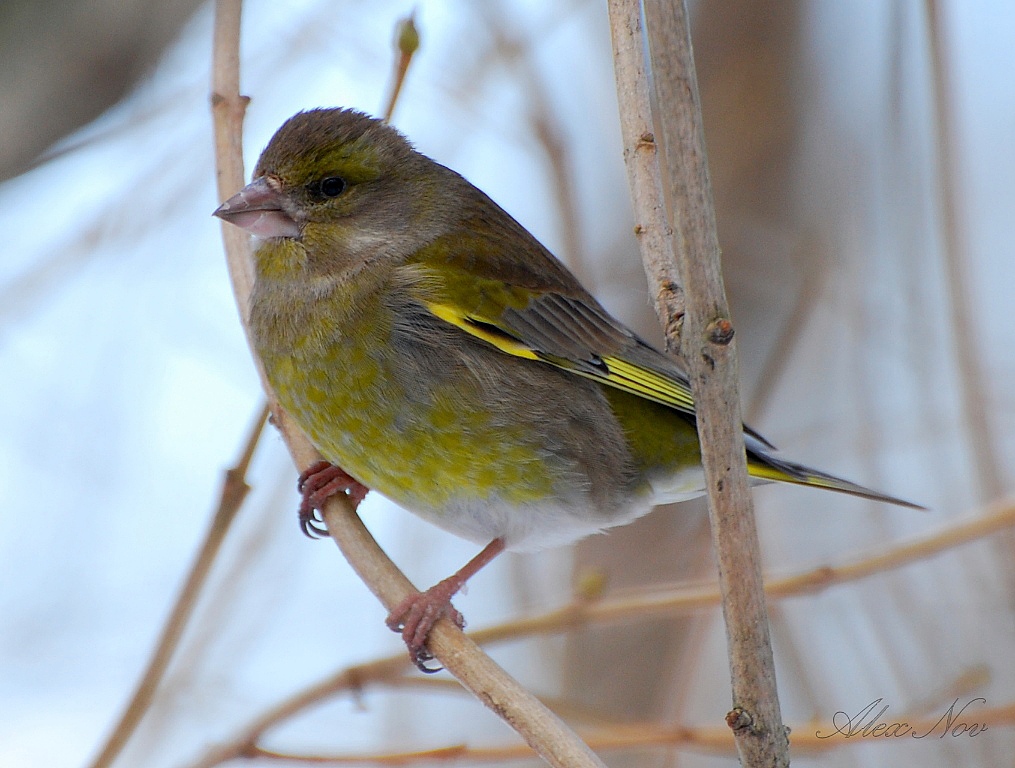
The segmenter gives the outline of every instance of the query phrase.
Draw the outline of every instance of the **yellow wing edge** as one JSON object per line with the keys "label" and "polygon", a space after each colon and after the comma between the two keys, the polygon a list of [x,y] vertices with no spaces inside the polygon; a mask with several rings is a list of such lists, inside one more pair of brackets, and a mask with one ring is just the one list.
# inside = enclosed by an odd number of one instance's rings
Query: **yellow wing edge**
{"label": "yellow wing edge", "polygon": [[471,315],[458,307],[438,302],[427,302],[426,306],[437,317],[488,343],[507,354],[525,359],[542,361],[584,377],[607,384],[623,391],[687,412],[694,412],[694,401],[689,391],[665,376],[615,356],[606,356],[601,359],[607,369],[603,372],[584,369],[571,360],[540,353],[494,323],[484,318]]}
{"label": "yellow wing edge", "polygon": [[426,303],[427,308],[437,317],[490,344],[508,354],[526,359],[537,360],[541,359],[531,348],[508,333],[500,329],[494,324],[479,318],[471,316],[457,307],[445,304],[435,303]]}

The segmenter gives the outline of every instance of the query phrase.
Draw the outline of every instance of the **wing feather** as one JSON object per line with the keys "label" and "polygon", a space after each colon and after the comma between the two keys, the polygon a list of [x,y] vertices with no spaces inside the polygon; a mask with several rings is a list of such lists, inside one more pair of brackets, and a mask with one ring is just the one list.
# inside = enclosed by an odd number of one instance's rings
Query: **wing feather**
{"label": "wing feather", "polygon": [[457,305],[438,300],[427,301],[426,306],[434,315],[491,344],[506,353],[532,360],[540,360],[577,374],[674,408],[689,415],[694,415],[694,403],[687,378],[675,363],[652,348],[608,315],[603,308],[575,298],[550,293],[537,296],[525,308],[505,307],[499,317],[468,311]]}

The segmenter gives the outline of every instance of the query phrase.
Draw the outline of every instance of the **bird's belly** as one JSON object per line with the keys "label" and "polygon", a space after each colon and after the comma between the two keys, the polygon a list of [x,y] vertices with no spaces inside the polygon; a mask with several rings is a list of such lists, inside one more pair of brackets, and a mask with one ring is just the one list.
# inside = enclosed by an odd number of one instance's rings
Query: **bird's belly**
{"label": "bird's belly", "polygon": [[[604,399],[590,415],[588,402],[552,403],[552,390],[532,395],[529,405],[503,402],[503,391],[519,391],[513,382],[501,382],[489,389],[478,388],[469,377],[407,388],[405,378],[381,355],[344,346],[330,354],[265,356],[265,367],[281,401],[325,458],[343,468],[359,481],[443,529],[480,543],[502,536],[511,549],[530,549],[562,544],[629,521],[651,509],[650,490],[632,483],[623,456],[623,441]],[[585,400],[599,393],[589,385]]]}
{"label": "bird's belly", "polygon": [[[531,520],[537,508],[551,509],[561,496],[572,496],[575,508],[585,501],[581,480],[560,476],[558,458],[536,438],[539,428],[520,419],[507,424],[479,407],[470,407],[436,390],[421,398],[419,391],[408,397],[397,378],[387,375],[382,366],[367,358],[355,362],[324,366],[294,357],[272,362],[270,375],[280,400],[326,459],[340,466],[364,484],[445,529],[474,540],[484,541],[532,526]],[[529,509],[530,523],[520,526],[507,510],[517,507]],[[552,517],[544,520],[550,528],[554,525]]]}
{"label": "bird's belly", "polygon": [[450,506],[439,511],[416,510],[421,517],[452,533],[480,544],[486,544],[494,538],[502,538],[510,551],[531,551],[569,544],[596,533],[628,523],[650,511],[653,505],[645,495],[632,495],[613,508],[612,514],[598,515],[592,512],[588,499],[576,503],[562,498],[546,498],[537,502],[515,503],[505,501],[496,496],[480,501],[465,498],[451,502]]}

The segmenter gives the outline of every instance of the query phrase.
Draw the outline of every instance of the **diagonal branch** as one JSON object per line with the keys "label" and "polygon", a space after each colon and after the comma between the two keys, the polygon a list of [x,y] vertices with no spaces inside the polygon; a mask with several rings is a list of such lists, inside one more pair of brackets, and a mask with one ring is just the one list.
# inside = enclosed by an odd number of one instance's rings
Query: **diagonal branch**
{"label": "diagonal branch", "polygon": [[226,472],[219,501],[207,532],[153,651],[148,664],[119,720],[89,768],[106,768],[116,760],[148,710],[175,652],[226,535],[250,489],[246,481],[246,473],[267,419],[267,408],[263,406],[248,436],[237,464]]}

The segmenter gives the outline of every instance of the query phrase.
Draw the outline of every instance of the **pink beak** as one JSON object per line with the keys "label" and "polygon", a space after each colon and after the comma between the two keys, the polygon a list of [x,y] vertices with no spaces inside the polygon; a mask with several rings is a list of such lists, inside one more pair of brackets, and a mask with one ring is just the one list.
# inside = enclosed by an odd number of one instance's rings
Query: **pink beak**
{"label": "pink beak", "polygon": [[263,239],[278,238],[295,238],[300,236],[300,226],[285,209],[286,199],[269,177],[262,176],[249,184],[215,210],[212,214]]}

